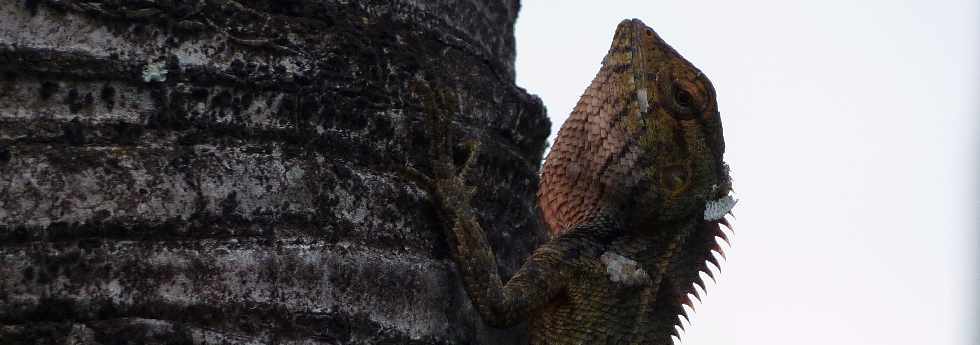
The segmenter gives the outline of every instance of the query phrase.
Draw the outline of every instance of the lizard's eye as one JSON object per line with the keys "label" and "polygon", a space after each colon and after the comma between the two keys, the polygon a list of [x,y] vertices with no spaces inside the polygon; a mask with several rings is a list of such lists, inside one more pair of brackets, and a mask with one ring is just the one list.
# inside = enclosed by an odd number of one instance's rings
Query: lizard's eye
{"label": "lizard's eye", "polygon": [[677,105],[681,108],[690,109],[694,108],[693,100],[693,96],[688,92],[682,88],[678,88],[674,94],[674,100]]}
{"label": "lizard's eye", "polygon": [[692,83],[680,81],[675,81],[670,87],[670,102],[668,102],[673,110],[672,113],[676,118],[683,120],[693,119],[697,113],[702,110],[702,105]]}

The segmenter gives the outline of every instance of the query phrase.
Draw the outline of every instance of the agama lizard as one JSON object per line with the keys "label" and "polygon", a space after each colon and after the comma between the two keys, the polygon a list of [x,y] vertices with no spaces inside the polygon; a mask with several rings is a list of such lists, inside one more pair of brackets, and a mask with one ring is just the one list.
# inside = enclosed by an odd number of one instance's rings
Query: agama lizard
{"label": "agama lizard", "polygon": [[451,228],[455,243],[455,257],[469,295],[486,322],[501,327],[528,320],[531,344],[670,344],[678,326],[697,284],[704,287],[700,272],[711,274],[706,262],[718,263],[712,251],[722,254],[716,237],[728,241],[719,225],[729,225],[724,217],[735,204],[727,165],[723,161],[724,143],[714,90],[708,79],[638,19],[621,21],[599,72],[561,129],[543,166],[538,197],[542,217],[552,234],[551,240],[534,251],[522,267],[507,283],[502,281],[496,269],[494,254],[470,205],[472,191],[463,179],[475,153],[458,174],[452,161],[447,131],[435,134],[432,185],[435,199]]}

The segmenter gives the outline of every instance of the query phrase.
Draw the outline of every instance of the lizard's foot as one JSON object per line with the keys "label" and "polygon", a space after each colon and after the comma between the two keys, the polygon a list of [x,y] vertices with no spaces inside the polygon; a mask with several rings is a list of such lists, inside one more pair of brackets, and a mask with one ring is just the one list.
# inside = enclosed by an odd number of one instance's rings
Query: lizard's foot
{"label": "lizard's foot", "polygon": [[467,143],[468,151],[468,157],[457,173],[457,167],[453,159],[453,153],[455,142],[452,136],[451,125],[457,106],[453,97],[440,92],[428,94],[430,99],[426,101],[427,121],[432,136],[430,148],[430,158],[432,163],[434,188],[444,209],[451,212],[461,207],[469,207],[475,188],[466,185],[466,177],[476,161],[479,144],[474,142]]}
{"label": "lizard's foot", "polygon": [[468,209],[475,189],[466,185],[466,177],[475,163],[480,144],[476,141],[467,142],[468,157],[458,172],[453,159],[453,151],[455,144],[452,134],[451,128],[454,116],[458,109],[458,103],[452,94],[441,90],[437,90],[421,82],[415,86],[421,97],[423,111],[425,112],[425,125],[431,136],[429,148],[430,161],[432,168],[432,177],[428,177],[410,167],[405,168],[407,175],[414,180],[425,185],[434,196],[441,209],[449,215],[458,216],[463,209]]}

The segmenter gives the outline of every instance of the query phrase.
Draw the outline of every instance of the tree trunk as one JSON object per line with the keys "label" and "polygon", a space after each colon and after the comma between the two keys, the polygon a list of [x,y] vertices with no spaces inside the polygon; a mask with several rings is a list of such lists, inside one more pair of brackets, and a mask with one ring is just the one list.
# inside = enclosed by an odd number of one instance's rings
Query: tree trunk
{"label": "tree trunk", "polygon": [[428,142],[420,92],[414,85],[425,83],[458,99],[459,109],[449,109],[457,136],[482,141],[474,177],[479,189],[476,205],[497,255],[500,272],[508,277],[545,237],[535,213],[536,174],[549,126],[540,101],[513,84],[514,26],[519,0],[366,0],[9,0],[0,2],[0,344],[243,343],[404,344],[510,344],[526,341],[525,325],[499,331],[484,324],[463,290],[445,236],[426,191],[401,173],[406,165],[428,173]]}

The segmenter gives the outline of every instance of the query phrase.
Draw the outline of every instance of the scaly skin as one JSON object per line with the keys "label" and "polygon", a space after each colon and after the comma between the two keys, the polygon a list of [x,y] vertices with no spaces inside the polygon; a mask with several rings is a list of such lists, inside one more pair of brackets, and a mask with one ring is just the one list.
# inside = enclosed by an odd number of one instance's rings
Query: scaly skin
{"label": "scaly skin", "polygon": [[[728,223],[721,217],[707,216],[706,203],[728,195],[731,183],[723,160],[724,144],[714,91],[707,78],[637,19],[620,22],[602,68],[559,133],[542,171],[539,198],[543,218],[554,237],[535,251],[517,273],[506,283],[499,278],[493,254],[470,206],[471,191],[462,179],[472,162],[472,157],[457,176],[449,151],[451,146],[446,121],[434,128],[434,179],[430,181],[435,197],[455,239],[455,257],[469,295],[487,323],[503,327],[528,319],[531,344],[670,344],[684,310],[681,305],[690,303],[689,294],[698,294],[693,285],[703,285],[699,272],[709,273],[706,261],[717,263],[712,251],[720,251],[715,236],[725,237],[719,225]],[[453,107],[441,99],[426,101],[430,113]]]}

